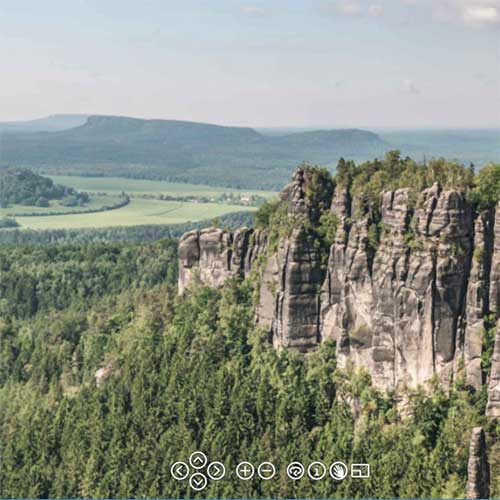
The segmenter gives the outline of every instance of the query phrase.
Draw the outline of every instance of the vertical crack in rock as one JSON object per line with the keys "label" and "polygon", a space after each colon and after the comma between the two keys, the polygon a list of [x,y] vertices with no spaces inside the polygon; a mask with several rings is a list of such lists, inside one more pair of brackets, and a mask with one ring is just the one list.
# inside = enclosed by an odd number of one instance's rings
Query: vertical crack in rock
{"label": "vertical crack in rock", "polygon": [[486,450],[486,444],[484,431],[481,427],[473,428],[469,451],[467,491],[466,494],[468,499],[480,499],[489,498],[489,489],[490,473]]}

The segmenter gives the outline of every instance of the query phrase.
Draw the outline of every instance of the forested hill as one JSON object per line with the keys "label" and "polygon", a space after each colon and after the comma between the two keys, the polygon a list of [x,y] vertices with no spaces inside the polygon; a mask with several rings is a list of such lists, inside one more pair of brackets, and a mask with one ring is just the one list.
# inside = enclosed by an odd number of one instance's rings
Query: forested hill
{"label": "forested hill", "polygon": [[49,178],[41,176],[25,168],[10,167],[0,171],[0,208],[5,208],[13,204],[19,204],[29,206],[39,206],[44,207],[48,206],[50,200],[61,200],[66,199],[65,203],[84,204],[88,199],[87,193],[80,193],[69,187],[57,185]]}
{"label": "forested hill", "polygon": [[199,123],[168,120],[147,120],[108,116],[91,116],[83,126],[55,132],[5,133],[1,136],[1,163],[42,167],[59,173],[99,174],[210,183],[224,185],[266,188],[279,188],[285,183],[296,164],[306,159],[321,164],[332,163],[342,156],[373,155],[381,154],[388,146],[374,133],[356,129],[316,131],[289,134],[284,136],[266,136],[250,128],[228,127]]}

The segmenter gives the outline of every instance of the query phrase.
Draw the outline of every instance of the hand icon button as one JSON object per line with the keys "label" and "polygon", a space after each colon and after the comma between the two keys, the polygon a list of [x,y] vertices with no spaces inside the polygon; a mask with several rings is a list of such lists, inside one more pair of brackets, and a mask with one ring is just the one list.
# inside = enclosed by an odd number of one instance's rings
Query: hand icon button
{"label": "hand icon button", "polygon": [[329,473],[334,480],[340,481],[344,479],[347,475],[348,473],[348,469],[346,465],[342,462],[334,462],[330,467]]}

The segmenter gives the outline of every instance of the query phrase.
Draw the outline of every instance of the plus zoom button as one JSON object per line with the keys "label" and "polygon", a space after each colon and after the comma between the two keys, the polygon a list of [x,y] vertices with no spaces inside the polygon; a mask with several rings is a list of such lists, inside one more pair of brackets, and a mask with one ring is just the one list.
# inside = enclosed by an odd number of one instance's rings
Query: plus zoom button
{"label": "plus zoom button", "polygon": [[236,470],[236,474],[238,478],[245,481],[251,479],[254,475],[255,471],[254,467],[251,463],[247,462],[242,462],[237,466]]}

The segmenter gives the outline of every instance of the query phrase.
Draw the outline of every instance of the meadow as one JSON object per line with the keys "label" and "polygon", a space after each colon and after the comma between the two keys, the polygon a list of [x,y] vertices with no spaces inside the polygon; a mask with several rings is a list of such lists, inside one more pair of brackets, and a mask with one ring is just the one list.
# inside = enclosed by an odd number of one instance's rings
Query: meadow
{"label": "meadow", "polygon": [[[224,194],[233,194],[237,196],[257,196],[269,198],[277,194],[271,191],[245,190],[201,185],[112,177],[50,176],[55,183],[90,193],[90,201],[82,207],[64,207],[56,200],[51,200],[49,208],[15,205],[0,210],[0,216],[14,216],[22,229],[64,229],[95,228],[163,224],[179,224],[213,219],[233,212],[252,211],[256,208],[217,201]],[[129,204],[123,207],[94,213],[75,213],[101,209],[102,207],[115,205],[120,201],[123,191],[131,197]],[[183,198],[188,197],[209,199],[215,202],[204,203],[196,201],[184,201],[155,199],[161,195]],[[69,212],[66,214],[50,215],[56,212]],[[151,199],[146,196],[156,197]]]}
{"label": "meadow", "polygon": [[232,212],[238,212],[244,210],[255,210],[255,208],[236,205],[229,205],[217,203],[203,203],[168,201],[132,198],[129,204],[121,208],[102,212],[87,214],[73,214],[53,216],[28,216],[15,218],[22,228],[43,230],[44,229],[63,229],[96,228],[119,226],[128,226],[158,224],[174,224],[199,221],[219,217]]}
{"label": "meadow", "polygon": [[80,191],[93,192],[104,192],[110,194],[119,194],[123,192],[132,195],[145,195],[149,194],[156,195],[162,194],[166,195],[183,197],[190,196],[217,197],[225,193],[227,194],[231,193],[243,195],[254,195],[268,198],[278,194],[273,191],[250,190],[211,186],[200,184],[179,183],[173,182],[113,177],[100,177],[56,176],[48,175],[55,183],[75,188]]}
{"label": "meadow", "polygon": [[56,212],[61,213],[87,212],[90,210],[99,210],[106,206],[113,206],[120,202],[122,198],[117,195],[109,195],[96,196],[91,196],[89,202],[82,206],[64,206],[60,204],[59,200],[51,200],[49,203],[49,207],[44,207],[17,205],[10,206],[7,208],[0,208],[0,217],[5,216],[20,216],[34,214],[38,214],[42,215]]}

